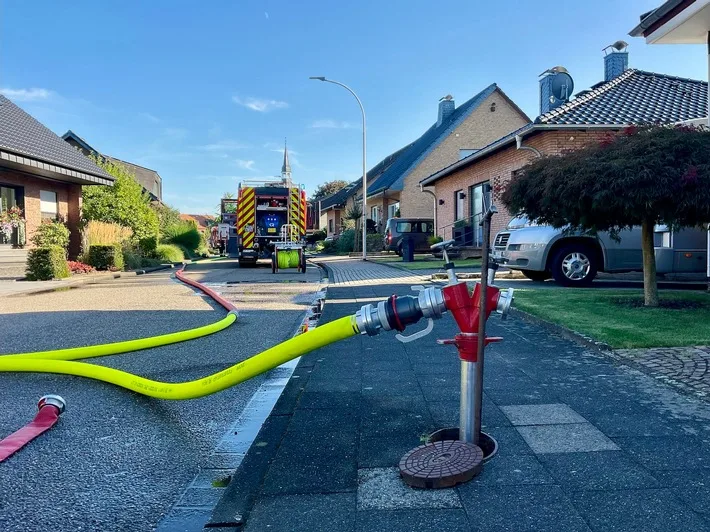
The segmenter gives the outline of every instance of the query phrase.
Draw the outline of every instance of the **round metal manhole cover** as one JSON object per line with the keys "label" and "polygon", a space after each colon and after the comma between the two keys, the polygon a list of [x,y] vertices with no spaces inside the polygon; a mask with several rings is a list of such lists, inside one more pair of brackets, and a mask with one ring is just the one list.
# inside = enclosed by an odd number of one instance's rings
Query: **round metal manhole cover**
{"label": "round metal manhole cover", "polygon": [[405,483],[413,487],[419,488],[434,489],[451,487],[470,480],[481,472],[483,465],[483,451],[476,445],[456,440],[444,440],[423,445],[411,450],[401,459],[399,464],[400,474]]}

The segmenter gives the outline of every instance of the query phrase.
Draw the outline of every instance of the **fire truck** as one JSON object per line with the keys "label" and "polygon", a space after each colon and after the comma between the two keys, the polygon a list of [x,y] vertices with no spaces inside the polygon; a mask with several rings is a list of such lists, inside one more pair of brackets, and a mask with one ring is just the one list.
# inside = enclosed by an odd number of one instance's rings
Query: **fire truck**
{"label": "fire truck", "polygon": [[272,257],[277,243],[286,240],[294,244],[301,241],[306,233],[306,220],[307,212],[306,191],[299,185],[294,185],[288,175],[268,181],[244,181],[239,184],[238,193],[237,221],[236,226],[237,231],[240,267],[255,265],[259,258],[268,259]]}

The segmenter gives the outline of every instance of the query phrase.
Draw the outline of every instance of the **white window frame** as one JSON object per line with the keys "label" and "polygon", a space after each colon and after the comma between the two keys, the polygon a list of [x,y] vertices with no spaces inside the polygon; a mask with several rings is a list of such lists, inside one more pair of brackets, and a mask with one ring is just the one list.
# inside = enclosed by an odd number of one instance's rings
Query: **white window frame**
{"label": "white window frame", "polygon": [[50,219],[57,220],[59,215],[58,196],[56,191],[40,190],[40,213],[42,219]]}

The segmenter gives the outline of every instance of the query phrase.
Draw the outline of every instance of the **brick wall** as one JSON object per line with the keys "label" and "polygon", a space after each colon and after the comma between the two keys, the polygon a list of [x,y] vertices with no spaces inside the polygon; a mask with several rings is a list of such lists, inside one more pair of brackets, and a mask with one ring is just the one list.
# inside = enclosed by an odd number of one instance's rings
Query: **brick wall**
{"label": "brick wall", "polygon": [[81,185],[62,183],[36,178],[27,174],[8,169],[0,169],[0,184],[24,187],[24,213],[26,221],[28,247],[32,246],[30,240],[41,222],[40,199],[40,190],[56,192],[58,205],[58,213],[66,222],[71,232],[69,254],[73,259],[80,251],[80,236],[78,228],[81,210]]}
{"label": "brick wall", "polygon": [[[485,99],[485,100],[406,177],[400,197],[401,203],[400,211],[403,217],[415,217],[434,218],[434,197],[420,190],[419,183],[422,179],[459,160],[459,149],[480,149],[506,134],[523,126],[528,121],[508,101],[498,90]],[[491,105],[495,103],[495,111],[491,111]]]}
{"label": "brick wall", "polygon": [[[437,198],[443,199],[445,203],[438,206],[437,227],[449,226],[447,234],[442,236],[450,238],[450,226],[454,221],[454,191],[463,190],[467,196],[464,205],[465,217],[470,217],[469,187],[490,180],[494,189],[505,185],[510,179],[513,172],[523,167],[535,158],[535,154],[527,150],[517,150],[514,143],[508,147],[465,168],[437,182],[435,188]],[[591,141],[597,141],[607,134],[607,131],[560,130],[540,132],[523,140],[523,145],[535,148],[545,155],[559,154],[567,150],[578,149]],[[493,199],[499,212],[492,218],[492,235],[505,228],[511,217],[501,202]]]}

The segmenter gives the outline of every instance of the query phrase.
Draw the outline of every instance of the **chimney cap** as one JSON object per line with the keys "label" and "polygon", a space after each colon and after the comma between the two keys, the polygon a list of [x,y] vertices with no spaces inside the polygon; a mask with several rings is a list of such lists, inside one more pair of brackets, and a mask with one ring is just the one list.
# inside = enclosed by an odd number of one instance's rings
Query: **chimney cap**
{"label": "chimney cap", "polygon": [[628,43],[622,40],[618,40],[602,49],[602,51],[606,52],[607,53],[614,53],[607,51],[611,48],[618,52],[625,52],[627,47],[628,47]]}
{"label": "chimney cap", "polygon": [[449,101],[453,100],[453,96],[451,94],[447,94],[447,95],[439,99],[440,102],[446,100],[444,101]]}
{"label": "chimney cap", "polygon": [[564,67],[559,65],[548,69],[538,75],[541,76],[548,74],[561,73],[569,74],[568,70]]}

